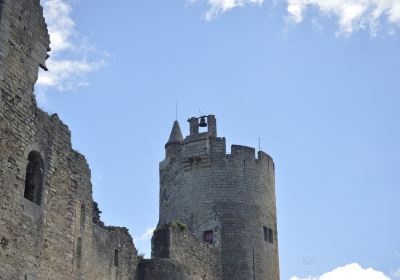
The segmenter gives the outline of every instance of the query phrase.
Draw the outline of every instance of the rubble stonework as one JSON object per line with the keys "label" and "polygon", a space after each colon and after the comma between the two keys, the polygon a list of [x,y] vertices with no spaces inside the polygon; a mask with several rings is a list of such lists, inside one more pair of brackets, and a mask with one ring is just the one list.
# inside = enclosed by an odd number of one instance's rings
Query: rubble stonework
{"label": "rubble stonework", "polygon": [[137,280],[167,280],[174,279],[211,280],[221,280],[221,268],[219,260],[219,253],[215,247],[205,242],[201,242],[191,233],[185,228],[181,228],[174,223],[158,229],[154,232],[152,240],[152,259],[140,262],[138,270],[140,276]]}
{"label": "rubble stonework", "polygon": [[[37,107],[33,89],[38,77],[39,66],[47,71],[46,62],[49,50],[49,35],[39,0],[0,0],[0,280],[194,280],[239,280],[244,279],[279,280],[274,183],[274,168],[272,159],[265,153],[259,152],[258,159],[254,159],[254,149],[240,146],[233,146],[231,156],[225,153],[225,139],[217,137],[215,116],[208,116],[208,132],[199,133],[199,119],[191,117],[191,135],[183,139],[178,122],[174,123],[170,139],[166,145],[166,158],[160,165],[160,221],[152,240],[152,259],[143,259],[138,256],[131,236],[126,228],[107,226],[101,221],[98,205],[93,201],[90,169],[84,156],[71,148],[71,132],[56,114],[49,115]],[[266,242],[262,231],[264,226],[274,232],[271,244]],[[211,230],[213,239],[204,241],[204,232]]]}

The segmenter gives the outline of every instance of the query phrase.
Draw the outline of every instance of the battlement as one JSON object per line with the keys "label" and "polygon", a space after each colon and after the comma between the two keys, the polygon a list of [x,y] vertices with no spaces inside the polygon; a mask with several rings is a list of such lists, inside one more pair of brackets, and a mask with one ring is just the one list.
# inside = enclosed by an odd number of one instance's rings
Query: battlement
{"label": "battlement", "polygon": [[[190,130],[190,134],[183,138],[180,128],[179,123],[175,120],[170,137],[166,145],[166,159],[160,163],[160,169],[165,168],[170,162],[183,161],[183,170],[189,170],[196,168],[201,168],[210,167],[212,159],[226,160],[230,162],[240,161],[240,165],[244,166],[248,163],[252,162],[267,169],[270,173],[274,171],[274,163],[272,157],[260,150],[256,154],[256,149],[252,147],[240,145],[232,145],[230,154],[226,152],[226,141],[224,137],[217,137],[216,124],[216,119],[214,115],[210,115],[197,118],[193,117],[188,119]],[[208,130],[204,132],[199,132],[199,127],[208,127]]]}
{"label": "battlement", "polygon": [[[225,138],[217,136],[215,115],[189,118],[190,135],[183,138],[176,122],[171,133],[171,137],[166,146],[166,157],[160,164],[160,213],[159,228],[177,219],[186,224],[188,228],[198,239],[207,241],[215,246],[221,254],[222,280],[246,280],[250,279],[275,280],[279,279],[278,258],[278,248],[276,234],[275,185],[274,172],[274,163],[272,157],[262,151],[256,152],[256,148],[240,145],[232,145],[230,154],[226,152],[226,142]],[[158,231],[154,240],[159,251],[154,251],[154,257],[166,256],[174,251],[163,247],[157,241],[166,241],[158,238],[168,236]],[[204,129],[208,127],[208,131],[200,131],[200,127]],[[181,249],[178,254],[185,254]],[[152,269],[157,269],[152,262]],[[237,265],[240,260],[243,266]],[[184,242],[180,240],[177,244]]]}
{"label": "battlement", "polygon": [[258,151],[257,153],[257,157],[256,158],[255,148],[246,146],[238,145],[232,145],[231,148],[231,154],[227,154],[227,158],[232,161],[243,161],[243,165],[245,165],[247,160],[247,162],[254,162],[266,167],[269,171],[274,171],[274,162],[271,156],[266,153],[262,151]]}
{"label": "battlement", "polygon": [[231,148],[231,157],[234,158],[239,159],[243,159],[250,160],[255,159],[255,148],[250,147],[246,146],[238,145],[232,145]]}
{"label": "battlement", "polygon": [[[198,118],[194,117],[188,119],[190,130],[190,134],[183,138],[180,128],[179,123],[175,120],[170,137],[166,145],[166,158],[160,164],[160,170],[169,169],[172,165],[176,165],[176,168],[187,171],[192,170],[196,170],[206,168],[210,168],[212,164],[220,166],[241,166],[247,169],[254,168],[254,172],[266,172],[272,176],[274,173],[274,163],[272,157],[262,151],[256,152],[256,148],[240,145],[231,145],[231,153],[226,153],[226,139],[223,137],[217,137],[216,124],[216,119],[214,115],[209,115]],[[208,131],[200,132],[199,127],[208,127]]]}

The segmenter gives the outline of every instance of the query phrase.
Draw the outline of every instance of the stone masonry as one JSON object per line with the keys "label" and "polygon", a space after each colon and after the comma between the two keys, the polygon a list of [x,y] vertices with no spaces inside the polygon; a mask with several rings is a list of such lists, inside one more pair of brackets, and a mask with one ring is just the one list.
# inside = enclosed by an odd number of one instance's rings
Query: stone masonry
{"label": "stone masonry", "polygon": [[[0,0],[0,174],[0,238],[2,245],[0,249],[0,279],[133,279],[137,262],[136,251],[131,238],[124,228],[105,227],[100,223],[93,223],[96,214],[92,197],[92,186],[90,180],[90,170],[84,157],[72,149],[70,131],[60,120],[56,114],[50,116],[38,108],[33,94],[33,86],[37,79],[39,66],[46,69],[45,62],[49,48],[49,38],[41,7],[38,0]],[[119,260],[118,266],[113,263],[117,253]]]}
{"label": "stone masonry", "polygon": [[[226,143],[225,138],[217,137],[216,118],[212,115],[196,118],[192,118],[188,120],[190,124],[190,135],[183,139],[178,121],[174,123],[170,138],[166,145],[166,157],[160,164],[160,198],[159,227],[179,219],[200,239],[203,239],[215,245],[221,254],[222,274],[222,280],[279,280],[277,224],[275,200],[274,165],[272,158],[262,151],[258,151],[258,158],[255,157],[255,148],[235,145],[231,146],[231,154],[226,154]],[[200,125],[209,127],[207,131],[199,133]]]}
{"label": "stone masonry", "polygon": [[186,227],[180,227],[175,221],[169,226],[165,226],[156,230],[152,239],[152,259],[142,261],[139,265],[138,271],[140,276],[138,280],[164,280],[174,279],[178,280],[182,279],[205,280],[217,280],[221,279],[221,269],[219,259],[219,253],[215,247],[205,242],[199,242],[195,235],[189,232]]}
{"label": "stone masonry", "polygon": [[[101,220],[98,205],[93,201],[90,169],[84,156],[71,148],[71,132],[56,114],[49,115],[37,107],[33,89],[38,77],[38,68],[46,69],[50,41],[42,9],[38,0],[0,0],[0,280],[236,280],[279,280],[279,273],[273,161],[267,154],[259,151],[257,160],[253,148],[232,145],[232,154],[226,154],[225,139],[217,137],[216,121],[213,115],[200,119],[190,118],[190,135],[183,139],[178,122],[174,123],[170,139],[166,145],[166,158],[160,165],[160,220],[152,240],[152,259],[142,259],[138,255],[128,230],[123,227],[105,226]],[[208,125],[208,132],[199,133],[199,126]]]}

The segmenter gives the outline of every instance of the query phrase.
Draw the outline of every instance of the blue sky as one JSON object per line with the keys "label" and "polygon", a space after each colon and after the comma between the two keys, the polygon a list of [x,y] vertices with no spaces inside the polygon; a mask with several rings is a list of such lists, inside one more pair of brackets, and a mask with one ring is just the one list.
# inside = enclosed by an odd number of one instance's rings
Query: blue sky
{"label": "blue sky", "polygon": [[400,279],[400,174],[399,170],[400,116],[399,72],[400,58],[400,1],[372,0],[312,0],[264,1],[260,0],[146,1],[60,0],[42,0],[52,40],[51,58],[48,62],[49,72],[41,73],[36,89],[39,106],[52,114],[56,111],[72,132],[73,146],[86,156],[91,167],[95,198],[100,204],[103,220],[108,224],[128,227],[140,252],[149,253],[151,230],[158,221],[158,163],[164,158],[164,146],[175,118],[175,101],[179,103],[178,118],[184,133],[188,132],[186,119],[202,112],[216,114],[219,135],[227,137],[228,145],[239,144],[256,147],[260,136],[262,149],[275,159],[281,279]]}

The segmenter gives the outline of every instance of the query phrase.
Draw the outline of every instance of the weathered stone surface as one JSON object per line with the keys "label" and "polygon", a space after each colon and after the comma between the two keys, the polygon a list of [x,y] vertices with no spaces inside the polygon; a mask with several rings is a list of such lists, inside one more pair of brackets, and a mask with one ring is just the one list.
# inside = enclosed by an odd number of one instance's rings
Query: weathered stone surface
{"label": "weathered stone surface", "polygon": [[186,229],[182,229],[173,222],[172,226],[168,225],[158,229],[154,233],[152,240],[152,260],[144,260],[139,263],[139,280],[151,280],[155,279],[162,280],[176,279],[189,280],[221,280],[221,269],[219,252],[214,246],[200,240]]}
{"label": "weathered stone surface", "polygon": [[[0,241],[0,279],[8,280],[15,279],[134,279],[137,262],[135,249],[131,238],[126,229],[100,226],[92,222],[93,210],[92,187],[90,180],[90,170],[84,157],[72,149],[69,128],[60,121],[57,115],[50,116],[38,108],[32,91],[38,75],[39,66],[45,67],[45,61],[49,47],[49,39],[39,0],[1,0],[0,5]],[[41,199],[33,201],[24,197],[28,176],[43,176],[42,188],[39,193]],[[29,156],[34,150],[41,159],[44,165],[28,172]],[[117,250],[119,259],[118,267],[114,265],[115,250]],[[32,178],[33,186],[42,182],[36,178]]]}
{"label": "weathered stone surface", "polygon": [[[222,270],[222,280],[247,280],[251,279],[270,280],[279,280],[278,246],[275,196],[274,165],[272,158],[264,152],[259,152],[256,159],[254,148],[232,145],[230,154],[226,154],[226,139],[217,137],[215,117],[211,115],[207,117],[208,131],[199,133],[199,119],[193,118],[189,119],[191,133],[180,143],[166,146],[166,159],[160,163],[160,211],[159,228],[175,220],[179,220],[188,225],[189,230],[195,234],[199,239],[203,238],[207,231],[212,231],[213,243],[218,249],[221,254]],[[271,234],[271,243],[264,231]]]}

